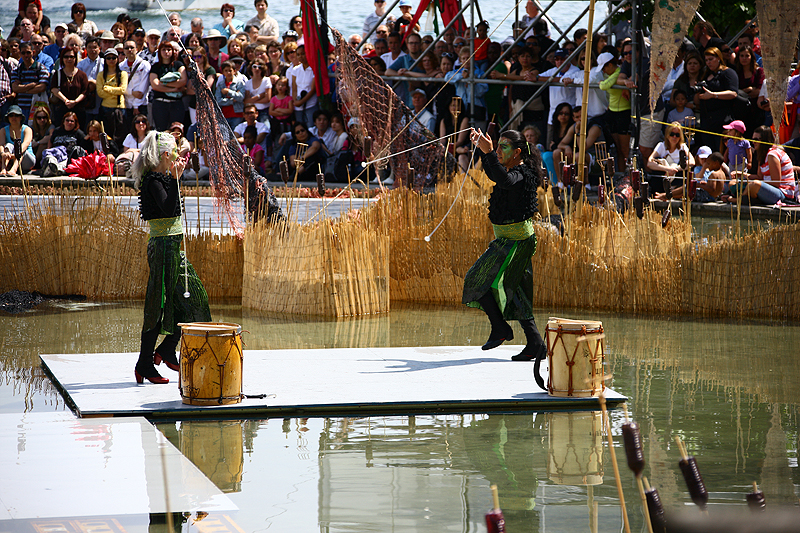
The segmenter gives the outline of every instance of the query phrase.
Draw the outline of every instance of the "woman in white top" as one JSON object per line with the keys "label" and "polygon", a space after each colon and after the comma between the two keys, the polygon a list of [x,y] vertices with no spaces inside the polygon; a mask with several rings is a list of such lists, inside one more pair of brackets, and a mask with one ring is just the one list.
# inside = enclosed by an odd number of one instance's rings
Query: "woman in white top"
{"label": "woman in white top", "polygon": [[150,130],[150,126],[146,115],[140,114],[134,118],[132,132],[127,135],[123,142],[124,152],[125,153],[132,151],[138,152],[147,134]]}
{"label": "woman in white top", "polygon": [[[647,165],[647,169],[670,177],[674,176],[683,170],[694,167],[694,159],[685,143],[684,135],[681,124],[677,122],[673,122],[666,127],[664,137],[664,141],[658,143],[648,158]],[[686,162],[684,167],[681,166],[680,151],[685,153]]]}
{"label": "woman in white top", "polygon": [[268,75],[266,64],[261,58],[257,58],[248,66],[248,71],[250,78],[245,85],[245,93],[244,104],[255,104],[258,112],[258,121],[263,123],[269,120],[268,110],[272,94],[272,84]]}

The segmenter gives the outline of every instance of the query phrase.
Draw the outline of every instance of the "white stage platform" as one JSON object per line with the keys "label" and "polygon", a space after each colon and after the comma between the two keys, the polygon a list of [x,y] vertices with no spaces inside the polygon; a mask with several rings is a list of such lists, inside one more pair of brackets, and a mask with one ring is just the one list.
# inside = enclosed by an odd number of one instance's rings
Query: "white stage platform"
{"label": "white stage platform", "polygon": [[[41,356],[44,365],[79,417],[113,416],[133,416],[179,418],[205,417],[224,418],[250,416],[262,417],[365,414],[411,414],[430,411],[469,412],[574,409],[598,408],[598,398],[555,398],[538,388],[532,376],[533,362],[510,362],[510,357],[519,351],[520,346],[502,346],[486,353],[478,347],[447,347],[351,348],[303,350],[244,350],[242,392],[246,395],[267,395],[263,398],[245,398],[238,404],[218,406],[195,406],[183,404],[178,387],[178,374],[161,365],[158,370],[171,381],[166,385],[136,384],[133,373],[137,353],[66,354]],[[611,404],[623,402],[625,397],[607,388],[606,399]],[[546,364],[542,364],[546,381]]]}
{"label": "white stage platform", "polygon": [[[104,517],[136,516],[145,526],[137,530],[147,531],[148,515],[168,512],[183,512],[199,511],[219,516],[238,509],[203,473],[144,418],[80,420],[69,413],[0,414],[0,531],[118,531],[96,527]],[[31,529],[3,526],[3,520],[31,521]],[[94,522],[94,529],[77,527],[78,522]],[[64,520],[65,517],[79,517],[84,520]]]}

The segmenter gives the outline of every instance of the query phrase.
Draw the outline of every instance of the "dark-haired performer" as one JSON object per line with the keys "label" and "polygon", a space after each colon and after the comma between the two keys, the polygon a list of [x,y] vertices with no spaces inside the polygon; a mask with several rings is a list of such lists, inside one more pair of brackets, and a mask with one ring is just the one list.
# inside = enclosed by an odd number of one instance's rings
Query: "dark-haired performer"
{"label": "dark-haired performer", "polygon": [[493,225],[495,238],[465,276],[462,304],[480,308],[487,314],[492,326],[489,338],[482,348],[487,351],[513,339],[513,329],[505,320],[518,320],[526,336],[527,343],[523,351],[511,358],[516,361],[526,361],[545,358],[547,350],[535,324],[532,309],[532,270],[531,259],[536,249],[536,239],[533,227],[533,218],[538,212],[536,191],[543,174],[541,157],[537,149],[529,144],[521,133],[510,129],[501,134],[496,151],[490,138],[479,130],[472,129],[470,135],[472,143],[479,148],[485,173],[495,183],[489,201],[489,218]]}
{"label": "dark-haired performer", "polygon": [[[129,172],[129,176],[135,178],[135,186],[139,191],[141,217],[151,226],[147,254],[150,273],[146,292],[140,352],[135,369],[137,383],[143,383],[144,379],[157,384],[168,383],[168,379],[161,376],[154,366],[163,360],[171,370],[179,371],[179,365],[175,351],[181,335],[180,322],[207,322],[211,320],[207,294],[193,267],[186,263],[185,255],[180,250],[183,234],[178,177],[183,173],[185,161],[179,158],[175,139],[171,133],[150,131],[142,143],[139,156]],[[156,349],[159,333],[167,336]]]}

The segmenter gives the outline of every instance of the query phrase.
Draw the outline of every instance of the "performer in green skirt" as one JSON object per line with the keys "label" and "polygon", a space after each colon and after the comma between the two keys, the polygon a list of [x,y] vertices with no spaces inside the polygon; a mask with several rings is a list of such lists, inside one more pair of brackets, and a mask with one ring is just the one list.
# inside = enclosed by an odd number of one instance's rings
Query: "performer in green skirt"
{"label": "performer in green skirt", "polygon": [[[183,234],[178,178],[183,172],[186,162],[179,158],[175,139],[171,134],[151,131],[142,143],[139,157],[131,168],[130,174],[135,180],[135,187],[140,190],[139,199],[142,218],[149,222],[150,230],[147,253],[150,272],[146,293],[140,353],[135,369],[136,383],[143,383],[144,378],[153,383],[168,383],[168,379],[161,376],[155,367],[163,360],[169,368],[178,371],[179,365],[175,351],[181,335],[180,322],[211,321],[207,294],[193,267],[186,262],[185,256],[180,250]],[[167,335],[162,343],[155,349],[159,334]]]}
{"label": "performer in green skirt", "polygon": [[485,172],[495,184],[489,200],[489,218],[493,225],[495,237],[487,249],[465,275],[462,303],[482,309],[487,315],[491,324],[491,334],[481,349],[490,350],[513,338],[513,330],[506,320],[518,320],[525,334],[527,343],[521,353],[511,357],[516,361],[527,361],[545,358],[547,349],[534,321],[532,307],[532,257],[536,250],[536,239],[533,228],[533,218],[538,212],[536,192],[543,175],[542,160],[538,150],[527,142],[521,133],[510,129],[501,134],[496,151],[490,138],[479,130],[472,129],[470,136],[473,143],[479,151]]}

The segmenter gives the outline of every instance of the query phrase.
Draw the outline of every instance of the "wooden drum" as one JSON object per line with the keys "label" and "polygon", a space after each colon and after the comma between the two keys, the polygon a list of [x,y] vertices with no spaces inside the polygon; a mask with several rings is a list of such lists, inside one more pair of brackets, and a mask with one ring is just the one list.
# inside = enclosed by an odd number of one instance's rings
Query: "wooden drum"
{"label": "wooden drum", "polygon": [[552,317],[548,321],[546,329],[546,338],[549,368],[548,391],[551,396],[564,397],[587,397],[598,396],[605,388],[603,377],[604,349],[602,323],[598,321],[582,321]]}
{"label": "wooden drum", "polygon": [[240,325],[231,323],[196,323],[181,324],[182,330],[180,356],[180,390],[183,404],[196,405],[219,405],[239,403],[242,397],[242,371],[243,359],[241,333],[242,329]]}
{"label": "wooden drum", "polygon": [[573,412],[565,413],[559,412],[547,413],[546,419],[548,426],[548,454],[547,475],[555,484],[572,485],[597,485],[603,483],[603,455],[602,414],[599,410],[592,412]]}

